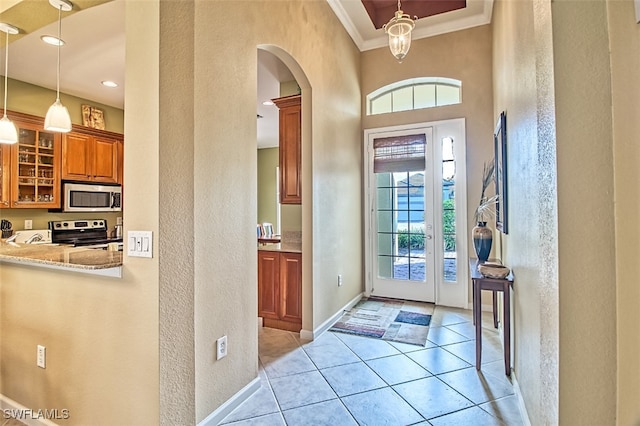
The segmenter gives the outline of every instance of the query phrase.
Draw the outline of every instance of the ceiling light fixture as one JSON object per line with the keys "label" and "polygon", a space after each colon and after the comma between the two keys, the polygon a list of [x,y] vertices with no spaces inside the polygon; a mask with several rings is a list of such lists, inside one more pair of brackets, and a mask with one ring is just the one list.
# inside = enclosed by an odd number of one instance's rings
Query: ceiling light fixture
{"label": "ceiling light fixture", "polygon": [[106,81],[102,81],[101,84],[107,87],[113,88],[118,87],[118,84],[116,82],[108,80],[104,80]]}
{"label": "ceiling light fixture", "polygon": [[64,40],[62,40],[54,36],[46,35],[44,35],[40,37],[42,41],[50,45],[56,46],[65,44]]}
{"label": "ceiling light fixture", "polygon": [[271,100],[267,100],[262,103],[265,106],[271,106],[275,105]]}
{"label": "ceiling light fixture", "polygon": [[4,83],[4,114],[0,122],[0,143],[9,144],[16,143],[18,139],[17,130],[13,122],[8,118],[6,113],[7,109],[8,72],[9,42],[9,34],[18,35],[19,29],[9,24],[4,23],[0,23],[0,31],[6,32],[5,60]]}
{"label": "ceiling light fixture", "polygon": [[411,43],[411,33],[415,26],[415,20],[419,19],[415,15],[413,19],[407,14],[404,14],[401,8],[400,0],[398,0],[398,9],[395,13],[395,15],[388,23],[383,25],[383,29],[389,36],[389,46],[392,54],[400,63],[407,56]]}
{"label": "ceiling light fixture", "polygon": [[[57,68],[57,95],[56,100],[51,106],[47,112],[44,125],[45,130],[59,132],[69,132],[72,128],[71,119],[67,108],[61,103],[59,94],[60,92],[60,55],[61,43],[58,43]],[[49,0],[49,3],[58,10],[59,14],[58,21],[58,39],[61,40],[61,11],[70,11],[73,6],[71,2],[67,0]]]}

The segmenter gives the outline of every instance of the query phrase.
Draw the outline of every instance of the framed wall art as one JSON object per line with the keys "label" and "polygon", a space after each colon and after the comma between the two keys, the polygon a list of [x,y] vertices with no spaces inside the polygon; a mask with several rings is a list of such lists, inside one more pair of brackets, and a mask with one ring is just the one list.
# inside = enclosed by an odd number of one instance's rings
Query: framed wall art
{"label": "framed wall art", "polygon": [[496,229],[500,230],[503,234],[508,234],[508,199],[507,176],[507,137],[506,114],[502,112],[497,122],[494,133],[495,163],[495,188],[497,197],[496,208]]}
{"label": "framed wall art", "polygon": [[98,108],[83,104],[81,105],[82,111],[82,117],[84,126],[102,130],[105,130],[104,111]]}

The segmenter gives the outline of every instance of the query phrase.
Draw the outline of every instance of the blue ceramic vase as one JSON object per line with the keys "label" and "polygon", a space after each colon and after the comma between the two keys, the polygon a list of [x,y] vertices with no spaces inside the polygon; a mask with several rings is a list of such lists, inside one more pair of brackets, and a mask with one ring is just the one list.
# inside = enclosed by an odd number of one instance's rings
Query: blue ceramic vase
{"label": "blue ceramic vase", "polygon": [[493,233],[491,229],[486,226],[486,222],[477,222],[477,224],[472,231],[472,235],[474,247],[478,260],[483,261],[487,261],[489,257],[491,251],[493,238]]}

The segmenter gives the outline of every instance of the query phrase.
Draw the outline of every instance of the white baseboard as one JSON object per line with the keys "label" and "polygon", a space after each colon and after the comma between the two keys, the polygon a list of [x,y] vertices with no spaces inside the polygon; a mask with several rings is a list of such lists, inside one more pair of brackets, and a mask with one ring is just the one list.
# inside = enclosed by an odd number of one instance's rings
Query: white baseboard
{"label": "white baseboard", "polygon": [[2,411],[2,421],[6,420],[12,417],[17,419],[28,426],[54,426],[58,425],[48,418],[54,418],[63,419],[66,415],[70,416],[71,413],[62,408],[54,410],[50,409],[46,410],[30,409],[3,395],[0,395],[0,408]]}
{"label": "white baseboard", "polygon": [[260,377],[257,377],[249,383],[199,423],[198,426],[213,426],[217,425],[236,408],[244,402],[256,392],[260,389],[261,385]]}
{"label": "white baseboard", "polygon": [[511,374],[515,395],[517,398],[520,415],[524,426],[531,426],[531,424],[521,392],[519,384],[517,380],[516,375],[513,370]]}
{"label": "white baseboard", "polygon": [[348,311],[354,307],[363,297],[363,293],[360,293],[329,318],[325,321],[318,327],[312,331],[306,330],[300,330],[300,338],[307,340],[314,340],[327,330],[343,315],[345,311]]}

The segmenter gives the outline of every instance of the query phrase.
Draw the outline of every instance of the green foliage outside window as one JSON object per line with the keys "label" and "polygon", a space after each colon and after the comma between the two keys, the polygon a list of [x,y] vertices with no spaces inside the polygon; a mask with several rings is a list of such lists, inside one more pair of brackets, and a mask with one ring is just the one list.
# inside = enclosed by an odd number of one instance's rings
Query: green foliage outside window
{"label": "green foliage outside window", "polygon": [[455,205],[453,199],[447,199],[443,201],[443,227],[444,243],[445,251],[456,251],[455,238]]}

